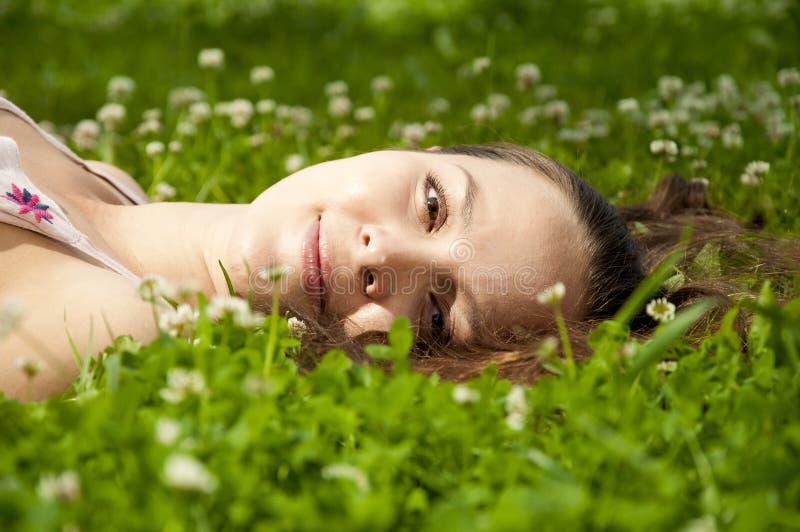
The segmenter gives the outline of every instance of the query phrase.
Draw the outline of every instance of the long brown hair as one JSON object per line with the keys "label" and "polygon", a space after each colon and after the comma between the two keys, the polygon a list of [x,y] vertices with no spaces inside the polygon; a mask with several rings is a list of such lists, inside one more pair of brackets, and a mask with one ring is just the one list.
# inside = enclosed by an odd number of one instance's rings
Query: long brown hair
{"label": "long brown hair", "polygon": [[[565,166],[533,150],[512,144],[488,144],[484,145],[459,145],[441,149],[440,153],[466,155],[517,164],[534,170],[552,180],[570,201],[586,236],[585,252],[588,258],[583,316],[569,323],[571,340],[578,359],[591,355],[586,339],[591,329],[602,320],[611,318],[646,276],[681,244],[681,234],[687,225],[692,227],[692,236],[676,269],[676,276],[656,295],[668,297],[679,309],[702,297],[714,296],[721,303],[698,330],[704,330],[740,296],[749,296],[755,287],[745,276],[754,266],[777,280],[776,286],[779,297],[791,297],[793,288],[781,281],[797,270],[800,263],[800,240],[776,238],[727,214],[710,208],[706,199],[706,181],[688,180],[673,174],[662,179],[649,199],[641,204],[615,208],[596,190]],[[545,373],[537,353],[538,338],[522,331],[491,335],[479,344],[449,348],[417,343],[411,355],[413,368],[427,374],[438,373],[443,379],[461,381],[477,376],[490,364],[497,365],[498,377],[529,384]],[[368,360],[361,346],[386,339],[383,333],[369,333],[352,340],[336,341],[329,331],[319,328],[314,352],[320,353],[330,347],[342,348],[353,358],[360,361]],[[642,311],[631,323],[632,334],[642,337],[656,324]],[[747,325],[747,317],[740,315],[736,327],[743,336]],[[301,362],[301,367],[311,365],[316,357],[312,355]]]}

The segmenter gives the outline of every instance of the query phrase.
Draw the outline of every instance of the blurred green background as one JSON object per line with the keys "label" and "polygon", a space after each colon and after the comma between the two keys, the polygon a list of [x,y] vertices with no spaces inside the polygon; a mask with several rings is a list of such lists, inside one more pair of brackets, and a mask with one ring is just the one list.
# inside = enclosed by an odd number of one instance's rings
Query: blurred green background
{"label": "blurred green background", "polygon": [[[412,113],[424,96],[446,96],[456,106],[473,100],[452,78],[458,66],[479,55],[510,65],[533,60],[541,67],[547,82],[558,86],[561,96],[575,105],[601,106],[652,88],[659,76],[675,72],[685,78],[709,81],[723,73],[749,78],[773,79],[777,68],[800,64],[800,3],[791,1],[684,1],[488,0],[248,0],[128,0],[121,2],[46,0],[0,0],[0,87],[33,116],[67,122],[91,115],[105,99],[105,84],[114,74],[125,74],[139,82],[139,101],[145,106],[164,105],[169,87],[201,83],[195,60],[200,48],[219,47],[226,51],[227,72],[223,82],[231,93],[248,95],[248,69],[255,64],[270,64],[278,74],[273,95],[280,101],[305,104],[320,98],[322,82],[332,79],[360,80],[382,72],[393,77],[404,101],[395,102]],[[350,84],[355,95],[369,91],[367,84]]]}

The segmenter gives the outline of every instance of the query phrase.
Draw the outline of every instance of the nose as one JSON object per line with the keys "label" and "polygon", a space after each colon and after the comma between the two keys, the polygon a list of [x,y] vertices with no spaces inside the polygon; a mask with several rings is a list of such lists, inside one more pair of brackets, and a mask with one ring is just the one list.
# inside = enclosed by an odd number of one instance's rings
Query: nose
{"label": "nose", "polygon": [[425,243],[416,239],[411,235],[401,235],[397,232],[374,225],[363,225],[359,234],[357,259],[363,293],[373,299],[377,299],[400,293],[406,294],[413,293],[429,268],[430,257]]}

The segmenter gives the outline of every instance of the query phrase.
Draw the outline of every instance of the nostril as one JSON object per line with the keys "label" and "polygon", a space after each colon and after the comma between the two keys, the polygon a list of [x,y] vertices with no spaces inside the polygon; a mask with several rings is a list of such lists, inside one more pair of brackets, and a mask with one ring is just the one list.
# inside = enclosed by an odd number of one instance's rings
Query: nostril
{"label": "nostril", "polygon": [[369,246],[370,242],[370,237],[368,233],[364,233],[362,239],[365,246]]}
{"label": "nostril", "polygon": [[375,291],[376,289],[375,284],[376,280],[373,273],[369,268],[365,268],[362,273],[363,290],[366,295],[371,297],[375,295]]}

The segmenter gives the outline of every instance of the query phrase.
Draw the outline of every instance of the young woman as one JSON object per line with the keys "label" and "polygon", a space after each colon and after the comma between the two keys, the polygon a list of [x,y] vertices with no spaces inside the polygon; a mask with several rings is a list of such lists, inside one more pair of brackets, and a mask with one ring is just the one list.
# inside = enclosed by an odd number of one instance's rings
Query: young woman
{"label": "young woman", "polygon": [[[537,302],[536,294],[560,281],[566,287],[561,306],[568,322],[585,325],[612,315],[645,275],[640,254],[621,214],[583,180],[557,162],[525,148],[508,145],[459,146],[425,151],[381,151],[315,165],[281,180],[248,204],[149,203],[142,189],[126,173],[103,163],[83,161],[36,126],[23,112],[6,100],[0,100],[0,297],[12,296],[27,308],[14,333],[0,338],[0,390],[12,397],[22,397],[26,381],[15,366],[18,355],[41,362],[44,368],[35,380],[35,398],[66,389],[75,373],[71,343],[83,354],[98,352],[118,335],[129,334],[145,342],[157,335],[150,305],[140,300],[135,288],[141,275],[157,274],[172,282],[193,280],[207,296],[229,293],[219,262],[223,262],[239,295],[254,291],[254,308],[268,310],[273,290],[278,290],[281,309],[334,331],[327,338],[352,339],[385,330],[398,315],[410,318],[421,344],[450,355],[418,357],[418,368],[456,378],[471,376],[488,363],[500,363],[502,376],[526,381],[538,372],[527,356],[507,357],[506,352],[517,348],[521,329],[537,334],[552,328],[552,309]],[[673,179],[666,187],[686,186],[679,208],[706,209],[702,184]],[[285,274],[276,284],[264,283],[260,274],[279,265]],[[636,214],[659,216],[657,205]]]}

